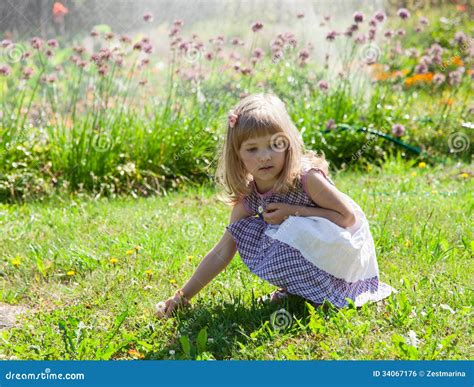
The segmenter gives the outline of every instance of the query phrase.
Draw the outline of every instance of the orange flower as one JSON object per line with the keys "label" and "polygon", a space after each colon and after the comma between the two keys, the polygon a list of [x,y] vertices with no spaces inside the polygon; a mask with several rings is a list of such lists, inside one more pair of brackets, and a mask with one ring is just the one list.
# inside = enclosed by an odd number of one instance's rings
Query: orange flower
{"label": "orange flower", "polygon": [[139,359],[143,359],[144,357],[144,355],[140,353],[140,352],[135,349],[130,349],[128,352],[128,354],[136,359],[138,358]]}
{"label": "orange flower", "polygon": [[55,2],[53,6],[52,12],[55,17],[62,16],[66,15],[69,11],[67,7],[65,7],[62,3],[58,2]]}
{"label": "orange flower", "polygon": [[443,99],[441,102],[446,105],[450,106],[454,103],[454,99],[452,98],[446,98],[448,99]]}
{"label": "orange flower", "polygon": [[464,62],[462,60],[459,56],[454,56],[451,61],[453,64],[459,67],[464,66]]}
{"label": "orange flower", "polygon": [[433,77],[433,73],[425,73],[423,74],[416,74],[410,77],[409,77],[405,80],[405,84],[408,86],[410,86],[414,84],[422,82],[426,82],[427,83],[432,82]]}

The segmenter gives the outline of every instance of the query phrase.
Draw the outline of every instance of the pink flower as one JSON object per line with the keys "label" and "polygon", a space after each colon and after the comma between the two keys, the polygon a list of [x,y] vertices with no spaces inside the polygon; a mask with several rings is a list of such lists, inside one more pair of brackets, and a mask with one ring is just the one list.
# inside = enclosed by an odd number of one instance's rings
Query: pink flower
{"label": "pink flower", "polygon": [[258,58],[256,59],[260,59],[263,58],[264,54],[264,53],[263,49],[259,48],[256,48],[253,52],[253,57]]}
{"label": "pink flower", "polygon": [[92,30],[90,33],[91,37],[98,37],[99,35],[99,34],[96,30]]}
{"label": "pink flower", "polygon": [[54,74],[52,74],[47,77],[46,81],[51,84],[55,83],[57,80],[57,76]]}
{"label": "pink flower", "polygon": [[327,91],[329,87],[329,85],[327,81],[323,80],[319,81],[318,85],[319,89],[323,91]]}
{"label": "pink flower", "polygon": [[23,69],[22,75],[24,79],[30,79],[34,71],[31,67],[27,67]]}
{"label": "pink flower", "polygon": [[410,16],[410,12],[405,8],[401,8],[397,11],[397,15],[403,20],[405,20],[409,18]]}
{"label": "pink flower", "polygon": [[463,45],[467,40],[467,38],[466,34],[462,31],[457,31],[455,34],[454,38],[454,42],[458,44],[459,45]]}
{"label": "pink flower", "polygon": [[300,19],[304,18],[305,14],[303,13],[298,13],[297,16],[298,19]]}
{"label": "pink flower", "polygon": [[1,45],[2,48],[7,48],[12,45],[13,45],[12,41],[8,39],[4,39],[6,40],[2,40]]}
{"label": "pink flower", "polygon": [[256,32],[262,29],[264,25],[261,22],[257,21],[256,23],[255,21],[251,27],[252,31],[255,32]]}
{"label": "pink flower", "polygon": [[234,128],[236,124],[238,119],[238,115],[233,112],[235,111],[230,111],[228,115],[228,124],[229,128],[233,129]]}
{"label": "pink flower", "polygon": [[419,23],[422,25],[428,25],[429,21],[426,17],[422,16],[421,18],[420,16]]}
{"label": "pink flower", "polygon": [[106,32],[104,36],[105,40],[112,40],[115,36],[116,35],[112,32]]}
{"label": "pink flower", "polygon": [[446,79],[445,75],[440,73],[436,73],[433,77],[433,82],[438,86],[444,83]]}
{"label": "pink flower", "polygon": [[143,46],[142,42],[137,42],[133,45],[133,49],[139,51],[141,51],[143,47]]}
{"label": "pink flower", "polygon": [[147,22],[151,22],[153,21],[153,17],[152,13],[148,12],[143,15],[143,18],[146,23]]}
{"label": "pink flower", "polygon": [[393,36],[394,32],[392,30],[388,30],[384,32],[384,36],[387,38],[391,38]]}
{"label": "pink flower", "polygon": [[108,66],[106,65],[101,65],[103,66],[99,67],[98,71],[99,75],[104,76],[108,73]]}
{"label": "pink flower", "polygon": [[335,39],[338,34],[336,31],[330,31],[326,36],[326,40],[331,41],[333,41]]}
{"label": "pink flower", "polygon": [[183,20],[179,19],[178,19],[174,21],[174,26],[179,28],[180,26],[181,28],[184,24]]}
{"label": "pink flower", "polygon": [[4,64],[2,65],[0,65],[0,75],[5,76],[6,76],[10,75],[11,71],[11,69],[8,65]]}
{"label": "pink flower", "polygon": [[379,22],[383,22],[385,21],[386,17],[385,13],[382,11],[377,11],[374,15],[374,19],[378,21]]}
{"label": "pink flower", "polygon": [[308,59],[310,55],[309,51],[306,49],[302,49],[299,53],[299,59],[300,59],[304,61]]}
{"label": "pink flower", "polygon": [[458,70],[456,70],[451,72],[448,75],[448,82],[451,86],[455,86],[461,84],[462,72]]}
{"label": "pink flower", "polygon": [[147,44],[143,46],[143,52],[148,53],[146,54],[151,54],[153,51],[153,46],[151,44]]}
{"label": "pink flower", "polygon": [[404,135],[406,131],[404,126],[400,124],[394,124],[392,127],[392,134],[397,137],[400,137]]}
{"label": "pink flower", "polygon": [[209,52],[206,52],[204,56],[206,60],[211,61],[213,58],[213,53],[208,51]]}
{"label": "pink flower", "polygon": [[330,119],[325,123],[327,124],[325,126],[327,130],[330,130],[336,128],[335,121],[334,119]]}
{"label": "pink flower", "polygon": [[35,37],[30,40],[31,47],[38,50],[42,48],[43,44],[43,40],[42,39],[38,37]]}
{"label": "pink flower", "polygon": [[239,45],[243,45],[245,43],[240,39],[241,38],[235,37],[231,39],[231,44],[235,46]]}
{"label": "pink flower", "polygon": [[131,43],[131,39],[130,37],[126,35],[122,35],[120,38],[120,42],[125,44],[129,44]]}
{"label": "pink flower", "polygon": [[364,18],[364,14],[360,12],[355,12],[353,16],[354,21],[357,23],[359,23],[363,22]]}
{"label": "pink flower", "polygon": [[59,46],[58,41],[55,39],[51,39],[47,41],[47,44],[49,47],[56,48]]}

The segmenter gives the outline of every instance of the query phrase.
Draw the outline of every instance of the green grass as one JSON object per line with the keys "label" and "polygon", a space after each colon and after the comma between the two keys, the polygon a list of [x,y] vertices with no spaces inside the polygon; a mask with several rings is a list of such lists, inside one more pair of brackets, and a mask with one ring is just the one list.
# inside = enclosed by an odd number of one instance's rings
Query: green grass
{"label": "green grass", "polygon": [[[381,279],[397,289],[398,293],[381,303],[337,310],[329,306],[315,310],[300,299],[292,299],[279,306],[256,303],[257,298],[272,291],[274,287],[252,276],[237,255],[226,270],[192,300],[193,308],[165,322],[153,318],[153,304],[166,298],[191,275],[201,259],[219,239],[228,221],[229,208],[218,202],[213,188],[190,188],[164,197],[104,199],[94,200],[89,197],[54,198],[44,202],[1,206],[0,241],[2,248],[0,267],[1,288],[0,301],[28,306],[29,312],[20,318],[18,327],[0,332],[0,356],[24,359],[166,359],[170,358],[227,359],[469,359],[473,342],[469,334],[472,318],[472,257],[474,245],[472,227],[472,172],[466,164],[421,168],[394,161],[365,173],[344,172],[334,175],[335,184],[358,202],[367,214],[376,243]],[[291,316],[291,324],[284,330],[274,329],[270,316],[283,307]],[[111,256],[119,260],[114,266],[110,261]],[[407,339],[414,333],[419,341]],[[65,274],[71,270],[76,273],[72,276]]]}

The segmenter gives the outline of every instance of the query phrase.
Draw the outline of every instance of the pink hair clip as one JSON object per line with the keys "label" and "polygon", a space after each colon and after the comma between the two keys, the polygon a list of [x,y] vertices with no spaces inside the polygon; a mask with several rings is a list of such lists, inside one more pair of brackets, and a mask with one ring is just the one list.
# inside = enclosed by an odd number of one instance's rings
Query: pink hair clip
{"label": "pink hair clip", "polygon": [[234,128],[235,124],[237,123],[238,115],[233,112],[235,111],[230,111],[228,115],[228,124],[230,128]]}

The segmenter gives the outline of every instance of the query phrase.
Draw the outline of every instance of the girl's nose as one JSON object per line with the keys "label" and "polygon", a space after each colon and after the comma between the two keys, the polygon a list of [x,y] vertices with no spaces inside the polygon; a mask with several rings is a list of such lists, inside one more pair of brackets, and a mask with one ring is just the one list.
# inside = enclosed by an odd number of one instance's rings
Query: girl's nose
{"label": "girl's nose", "polygon": [[259,156],[259,161],[266,161],[271,159],[271,152],[268,150],[264,150]]}

